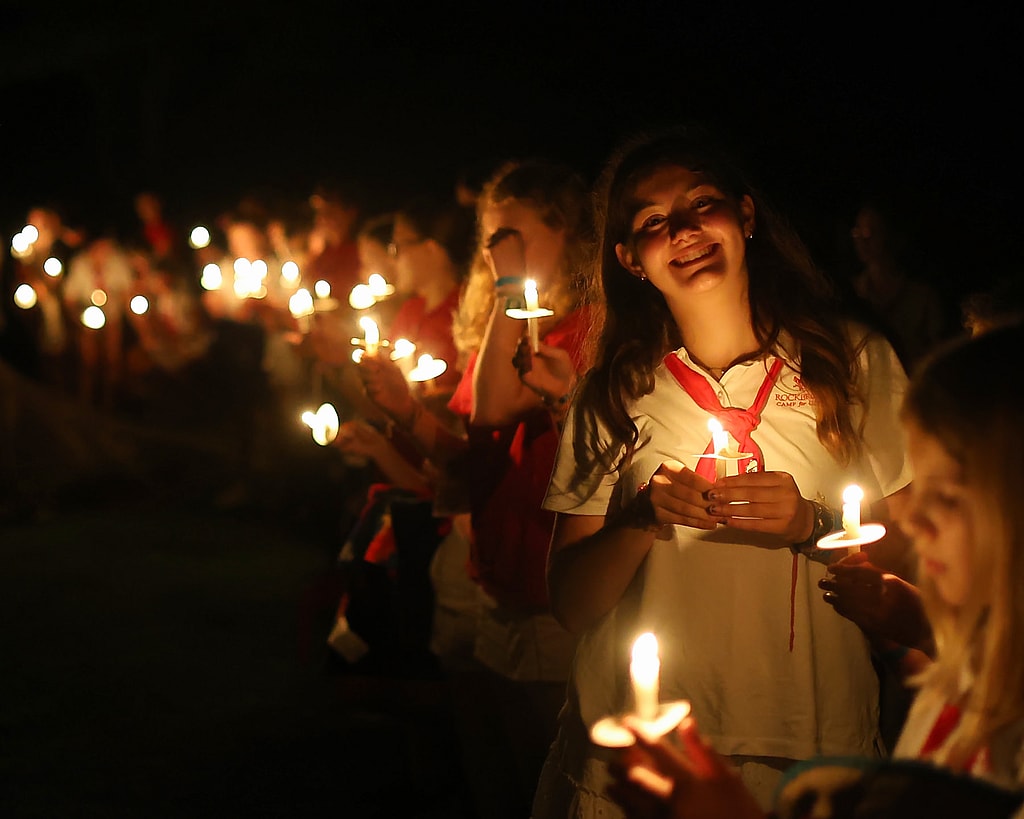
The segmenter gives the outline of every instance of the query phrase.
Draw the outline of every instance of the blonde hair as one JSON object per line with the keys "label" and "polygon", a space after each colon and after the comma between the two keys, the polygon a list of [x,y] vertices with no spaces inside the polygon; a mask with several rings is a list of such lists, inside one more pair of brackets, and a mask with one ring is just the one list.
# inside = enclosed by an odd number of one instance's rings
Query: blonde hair
{"label": "blonde hair", "polygon": [[[1006,374],[1002,357],[1024,350],[1024,324],[992,330],[974,339],[961,339],[945,344],[926,359],[916,373],[904,403],[903,416],[939,442],[962,469],[973,517],[969,590],[965,603],[955,608],[942,600],[927,576],[920,581],[923,598],[935,636],[937,659],[915,682],[951,702],[960,702],[962,713],[959,736],[947,760],[951,766],[963,765],[974,752],[989,745],[1000,730],[1024,718],[1024,565],[1024,523],[1016,512],[1024,453],[1024,397],[1019,380]],[[988,440],[1000,443],[995,454],[987,444]]]}
{"label": "blonde hair", "polygon": [[534,209],[547,226],[565,231],[565,251],[556,279],[545,286],[545,306],[555,314],[541,323],[541,328],[555,324],[575,309],[581,301],[581,274],[592,249],[593,237],[589,192],[582,178],[570,168],[560,163],[542,159],[511,160],[498,168],[484,187],[477,201],[477,245],[452,327],[454,341],[463,365],[472,353],[479,349],[495,298],[493,274],[482,253],[483,238],[479,231],[480,219],[485,209],[514,199]]}

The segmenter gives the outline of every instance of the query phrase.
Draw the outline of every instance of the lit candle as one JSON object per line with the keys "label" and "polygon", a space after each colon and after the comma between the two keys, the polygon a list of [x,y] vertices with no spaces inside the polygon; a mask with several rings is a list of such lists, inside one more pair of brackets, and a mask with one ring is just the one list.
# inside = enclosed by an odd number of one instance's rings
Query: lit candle
{"label": "lit candle", "polygon": [[45,273],[52,278],[58,277],[64,268],[60,260],[55,257],[49,257],[44,261],[43,268]]}
{"label": "lit candle", "polygon": [[441,359],[435,359],[429,354],[422,354],[418,359],[416,367],[409,372],[408,376],[408,380],[414,382],[422,382],[434,379],[439,376],[446,370],[447,366],[446,362]]}
{"label": "lit candle", "polygon": [[29,309],[37,303],[38,297],[36,292],[30,284],[26,283],[22,283],[16,290],[14,294],[14,301],[21,309]]}
{"label": "lit candle", "polygon": [[397,363],[404,376],[408,379],[416,364],[416,362],[413,356],[416,350],[416,345],[407,339],[403,338],[398,338],[392,345],[392,350],[390,354],[390,358]]}
{"label": "lit candle", "polygon": [[296,262],[290,260],[284,262],[281,267],[281,282],[284,287],[289,288],[293,288],[298,286],[301,276],[299,268]]}
{"label": "lit candle", "polygon": [[721,457],[726,455],[728,450],[728,434],[723,428],[721,424],[716,418],[713,417],[708,420],[708,428],[712,435],[712,444],[713,452],[716,457],[715,466],[716,478],[720,478],[725,477],[728,473],[728,461]]}
{"label": "lit candle", "polygon": [[91,329],[97,330],[102,328],[106,322],[105,315],[101,307],[95,305],[91,305],[85,309],[81,315],[81,321],[83,325]]}
{"label": "lit candle", "polygon": [[359,319],[359,324],[364,331],[364,339],[366,355],[374,355],[380,342],[380,338],[378,326],[374,320],[368,316],[364,316]]}
{"label": "lit candle", "polygon": [[390,285],[383,276],[378,273],[371,273],[368,278],[368,288],[375,299],[382,299],[394,294],[395,290],[394,286]]}
{"label": "lit candle", "polygon": [[715,417],[708,420],[708,428],[712,434],[712,438],[714,454],[719,455],[723,455],[727,454],[728,448],[728,433],[725,432],[720,422]]}
{"label": "lit candle", "polygon": [[339,417],[333,405],[329,403],[323,403],[316,412],[308,410],[302,413],[301,419],[311,430],[314,441],[320,445],[325,446],[332,442],[337,436],[340,424]]}
{"label": "lit candle", "polygon": [[[524,285],[525,309],[529,312],[537,311],[539,308],[539,296],[537,286],[535,280],[531,279],[526,279]],[[539,349],[539,324],[537,316],[531,316],[527,318],[528,329],[531,345],[531,349],[536,353]]]}
{"label": "lit candle", "polygon": [[659,686],[660,664],[657,639],[653,633],[645,632],[639,636],[633,644],[630,671],[636,712],[640,719],[650,721],[656,719],[660,710],[659,699]]}
{"label": "lit candle", "polygon": [[860,520],[860,504],[863,499],[864,494],[860,487],[855,485],[850,485],[843,492],[842,522],[846,538],[859,538],[861,533]]}
{"label": "lit candle", "polygon": [[524,285],[524,293],[526,305],[526,310],[531,311],[535,311],[539,309],[539,298],[537,286],[535,280],[531,279],[526,279]]}
{"label": "lit candle", "polygon": [[358,310],[366,309],[372,306],[376,303],[376,299],[369,285],[360,283],[354,286],[349,295],[349,303],[352,308]]}
{"label": "lit candle", "polygon": [[189,244],[194,249],[201,249],[206,247],[210,244],[211,236],[209,230],[202,225],[198,225],[191,230],[189,238]]}
{"label": "lit candle", "polygon": [[288,304],[290,313],[296,320],[300,332],[305,333],[311,329],[311,321],[310,317],[314,311],[314,304],[312,295],[307,288],[300,287],[289,297]]}

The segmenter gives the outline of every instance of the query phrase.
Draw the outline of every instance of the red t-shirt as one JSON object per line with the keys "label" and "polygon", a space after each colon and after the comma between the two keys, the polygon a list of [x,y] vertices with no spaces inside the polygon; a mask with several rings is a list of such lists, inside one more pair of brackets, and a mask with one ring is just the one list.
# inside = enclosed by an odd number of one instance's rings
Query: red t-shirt
{"label": "red t-shirt", "polygon": [[303,277],[311,280],[324,279],[330,284],[333,297],[346,304],[352,288],[360,282],[361,269],[357,244],[353,241],[346,241],[338,244],[327,245],[321,253],[307,262]]}
{"label": "red t-shirt", "polygon": [[[469,568],[471,576],[498,602],[517,609],[538,610],[547,609],[546,563],[555,514],[541,507],[554,465],[559,432],[549,412],[543,408],[537,408],[512,425],[499,428],[468,426],[470,451],[467,463],[471,507],[472,535]],[[587,311],[581,308],[569,315],[544,336],[544,343],[566,349],[580,370],[582,343],[588,328]],[[448,406],[453,411],[468,418],[472,408],[472,381],[477,357],[474,353]]]}
{"label": "red t-shirt", "polygon": [[405,338],[416,345],[415,358],[427,352],[436,359],[443,359],[448,366],[444,373],[430,383],[430,390],[451,391],[459,384],[461,374],[456,367],[457,352],[452,336],[453,317],[459,303],[460,291],[456,286],[443,302],[428,312],[423,297],[411,296],[404,301],[395,315],[387,337],[393,342],[399,338]]}

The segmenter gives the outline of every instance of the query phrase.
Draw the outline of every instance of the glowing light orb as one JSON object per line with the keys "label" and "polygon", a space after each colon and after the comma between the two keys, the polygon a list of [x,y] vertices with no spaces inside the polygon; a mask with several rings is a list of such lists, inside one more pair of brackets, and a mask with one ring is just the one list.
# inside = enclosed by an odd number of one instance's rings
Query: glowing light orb
{"label": "glowing light orb", "polygon": [[12,237],[11,248],[13,253],[17,255],[23,255],[27,254],[32,244],[32,242],[27,238],[23,232],[21,232]]}
{"label": "glowing light orb", "polygon": [[89,297],[93,305],[100,307],[104,306],[107,303],[108,297],[105,291],[99,288],[93,290]]}
{"label": "glowing light orb", "polygon": [[219,265],[214,263],[210,263],[204,266],[201,276],[200,283],[205,290],[216,290],[220,289],[223,283],[223,276]]}
{"label": "glowing light orb", "polygon": [[289,284],[294,284],[299,281],[300,271],[296,262],[292,261],[287,261],[282,264],[281,273],[282,280]]}
{"label": "glowing light orb", "polygon": [[329,297],[331,293],[331,288],[330,283],[322,279],[316,281],[314,285],[314,292],[318,298],[325,299]]}
{"label": "glowing light orb", "polygon": [[30,284],[24,283],[17,287],[14,294],[14,301],[17,306],[23,309],[29,309],[37,303],[37,293]]}
{"label": "glowing light orb", "polygon": [[371,290],[370,286],[366,284],[357,284],[353,288],[349,296],[349,303],[352,308],[358,310],[366,309],[372,306],[376,303],[376,299]]}
{"label": "glowing light orb", "polygon": [[302,413],[302,420],[311,430],[313,440],[321,446],[326,446],[336,438],[340,424],[339,416],[333,405],[329,403],[324,403],[314,412],[308,410]]}
{"label": "glowing light orb", "polygon": [[378,273],[372,273],[368,278],[368,286],[375,298],[383,298],[394,294],[395,290],[394,286],[390,285],[383,276]]}
{"label": "glowing light orb", "polygon": [[106,322],[105,315],[101,307],[95,305],[91,305],[82,312],[81,321],[83,325],[91,329],[97,330],[103,327]]}
{"label": "glowing light orb", "polygon": [[33,224],[27,224],[22,229],[21,233],[27,240],[31,244],[35,243],[39,237],[38,229]]}
{"label": "glowing light orb", "polygon": [[63,272],[63,266],[60,260],[55,257],[48,257],[43,264],[43,269],[46,274],[54,278],[58,277]]}
{"label": "glowing light orb", "polygon": [[415,352],[416,345],[407,339],[403,338],[399,338],[394,342],[390,356],[391,360],[397,360],[409,357]]}
{"label": "glowing light orb", "polygon": [[131,300],[129,306],[132,312],[137,315],[143,315],[149,310],[149,301],[144,295],[136,295]]}
{"label": "glowing light orb", "polygon": [[419,357],[416,367],[409,374],[409,380],[413,382],[423,382],[436,378],[445,372],[447,365],[445,361],[441,359],[435,359],[429,354],[424,354]]}
{"label": "glowing light orb", "polygon": [[312,295],[308,289],[304,288],[299,288],[289,299],[289,310],[292,316],[296,318],[311,315],[314,311],[314,304]]}
{"label": "glowing light orb", "polygon": [[212,239],[209,230],[205,227],[200,225],[193,228],[190,233],[189,240],[190,246],[194,249],[201,249],[207,247]]}

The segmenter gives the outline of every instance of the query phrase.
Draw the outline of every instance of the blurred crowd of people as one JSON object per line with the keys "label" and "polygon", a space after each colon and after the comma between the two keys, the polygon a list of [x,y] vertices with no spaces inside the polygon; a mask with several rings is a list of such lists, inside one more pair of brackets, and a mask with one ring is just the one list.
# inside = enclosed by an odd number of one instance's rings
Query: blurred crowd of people
{"label": "blurred crowd of people", "polygon": [[[791,711],[814,694],[793,656],[851,697],[814,700],[814,716],[840,723],[839,711],[871,715],[879,700],[870,647],[851,625],[808,592],[826,565],[806,549],[827,509],[824,494],[851,464],[869,480],[880,510],[907,489],[910,471],[894,421],[906,378],[940,343],[1021,313],[1019,276],[987,284],[957,303],[910,269],[890,213],[873,199],[848,217],[855,270],[821,271],[771,207],[707,146],[667,140],[624,153],[595,184],[561,161],[533,157],[497,163],[480,185],[461,185],[441,197],[415,192],[377,213],[344,187],[322,185],[295,209],[247,197],[208,225],[182,225],[166,214],[159,192],[140,192],[134,202],[137,224],[127,235],[83,230],[53,206],[33,205],[9,240],[3,271],[0,353],[10,376],[76,405],[114,414],[216,426],[230,470],[216,501],[227,508],[262,503],[296,451],[324,451],[344,471],[334,498],[339,574],[327,643],[345,672],[441,675],[450,685],[475,816],[568,816],[571,809],[610,810],[608,759],[583,739],[583,725],[625,703],[620,678],[605,662],[623,647],[609,625],[652,623],[708,658],[704,677],[668,654],[669,687],[676,684],[763,801],[783,764],[823,748],[870,751],[877,724],[829,738],[789,735]],[[734,407],[768,420],[759,431],[729,429],[747,447],[761,442],[769,462],[730,477],[676,463],[670,418]],[[757,713],[759,736],[734,690],[717,678],[734,674],[777,702]],[[712,592],[725,574],[748,596],[745,611]],[[715,504],[681,512],[682,497],[750,504],[746,518]],[[714,619],[750,636],[742,653],[716,636]],[[8,392],[5,435],[17,438],[17,400]],[[862,392],[873,399],[874,422],[852,409]],[[706,433],[694,425],[685,452],[703,452]],[[790,605],[763,617],[779,587],[785,600],[791,576]],[[913,576],[906,550],[886,568]],[[692,556],[712,542],[722,565]],[[751,659],[761,647],[779,668]],[[771,389],[789,392],[767,404]],[[757,666],[772,680],[751,679]]]}

